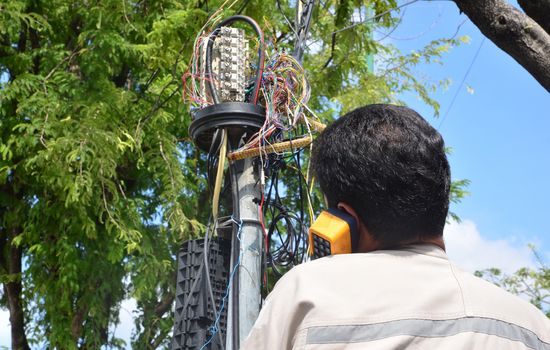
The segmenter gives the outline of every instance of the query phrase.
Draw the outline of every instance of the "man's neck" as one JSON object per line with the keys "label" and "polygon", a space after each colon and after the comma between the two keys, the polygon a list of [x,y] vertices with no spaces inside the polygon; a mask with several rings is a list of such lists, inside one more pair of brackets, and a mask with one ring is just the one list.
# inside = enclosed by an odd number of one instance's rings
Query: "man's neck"
{"label": "man's neck", "polygon": [[[416,240],[412,240],[408,242],[404,242],[393,247],[395,248],[400,246],[417,245],[421,244],[424,245],[429,244],[434,245],[440,248],[445,251],[446,251],[445,243],[442,236],[439,237],[423,239]],[[382,250],[393,249],[390,247],[383,247],[377,244],[377,242],[371,240],[365,243],[369,244],[364,244],[363,249],[359,250],[361,252],[370,252],[378,250]]]}
{"label": "man's neck", "polygon": [[437,246],[443,250],[446,251],[445,243],[442,236],[434,238],[423,240],[416,243],[417,244],[432,244]]}

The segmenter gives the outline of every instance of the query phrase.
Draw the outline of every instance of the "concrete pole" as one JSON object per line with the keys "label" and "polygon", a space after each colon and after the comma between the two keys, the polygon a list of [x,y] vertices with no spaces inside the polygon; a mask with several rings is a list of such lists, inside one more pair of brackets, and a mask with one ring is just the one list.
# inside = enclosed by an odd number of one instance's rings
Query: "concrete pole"
{"label": "concrete pole", "polygon": [[[238,270],[238,278],[234,283],[238,282],[238,313],[239,347],[248,335],[259,314],[261,302],[261,266],[263,234],[259,218],[259,206],[258,201],[261,197],[261,191],[258,170],[254,166],[254,158],[247,158],[236,162],[234,166],[236,170],[238,194],[238,202],[235,198],[233,203],[238,203],[239,218],[242,222],[242,226],[240,238],[240,266]],[[239,350],[232,348],[233,319],[232,314],[234,309],[232,303],[233,299],[232,294],[234,289],[232,286],[229,306],[226,350]]]}
{"label": "concrete pole", "polygon": [[246,338],[258,316],[261,303],[261,274],[262,240],[263,235],[259,219],[259,208],[258,201],[261,197],[261,194],[258,173],[254,167],[252,158],[243,159],[243,171],[238,177],[239,208],[240,218],[243,222],[242,226],[240,250],[241,258],[241,265],[239,271],[239,338],[241,343]]}

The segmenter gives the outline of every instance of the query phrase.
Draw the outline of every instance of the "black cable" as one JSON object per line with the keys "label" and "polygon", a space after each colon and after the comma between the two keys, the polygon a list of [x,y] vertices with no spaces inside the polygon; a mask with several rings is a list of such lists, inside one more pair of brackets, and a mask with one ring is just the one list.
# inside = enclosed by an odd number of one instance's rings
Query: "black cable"
{"label": "black cable", "polygon": [[296,165],[296,166],[300,175],[298,176],[299,180],[299,188],[298,193],[299,193],[300,213],[300,219],[303,223],[304,214],[303,197],[303,195],[302,178],[300,158],[300,153],[296,153],[298,154],[294,157]]}
{"label": "black cable", "polygon": [[[239,262],[240,248],[240,241],[238,236],[239,232],[239,225],[236,223],[240,222],[239,199],[238,182],[237,171],[235,162],[231,162],[229,168],[231,183],[233,206],[233,218],[234,222],[233,224],[232,247],[232,261],[231,268],[235,268],[235,265]],[[239,348],[239,282],[239,270],[237,267],[232,281],[237,281],[232,284],[232,311],[231,309],[232,317],[232,340],[233,346],[231,347],[235,350]]]}
{"label": "black cable", "polygon": [[[297,29],[298,34],[295,42],[295,46],[293,55],[300,63],[303,56],[305,48],[305,44],[311,21],[313,10],[315,4],[315,0],[309,0],[305,6],[302,14],[300,23],[296,23]],[[300,1],[302,0],[297,0],[297,2]]]}
{"label": "black cable", "polygon": [[[301,171],[301,163],[302,149],[295,151],[289,156],[272,155],[269,159],[271,162],[271,174],[268,188],[267,197],[264,203],[264,213],[270,213],[271,219],[267,234],[268,245],[267,258],[267,263],[277,278],[281,276],[285,269],[300,264],[306,255],[308,243],[307,228],[305,224],[304,195],[303,196],[305,178]],[[285,168],[285,159],[291,159],[297,165],[299,174],[298,185],[300,195],[298,199],[298,203],[292,203],[299,205],[301,209],[299,214],[293,214],[283,202],[283,198],[279,192],[279,182],[281,173]]]}
{"label": "black cable", "polygon": [[[303,252],[301,245],[303,230],[303,226],[297,216],[290,214],[284,209],[275,217],[270,225],[268,235],[268,239],[272,240],[275,234],[278,237],[280,245],[270,252],[270,262],[272,267],[274,267],[276,272],[278,272],[277,266],[288,267],[294,266],[300,263]],[[283,236],[283,232],[279,227],[279,223],[284,223],[285,230]],[[293,222],[295,222],[300,229],[297,231]]]}
{"label": "black cable", "polygon": [[296,31],[294,27],[290,21],[287,17],[283,10],[281,5],[280,0],[277,0],[276,2],[279,12],[280,12],[287,23],[289,27],[295,35],[295,39],[296,38],[298,37],[298,33]]}
{"label": "black cable", "polygon": [[213,193],[213,181],[215,178],[214,174],[216,171],[219,154],[219,151],[221,147],[221,138],[220,129],[216,129],[212,139],[211,145],[207,157],[207,178],[208,186],[210,193]]}
{"label": "black cable", "polygon": [[440,130],[443,124],[450,112],[454,104],[457,97],[460,92],[462,87],[472,68],[477,59],[483,45],[485,41],[486,37],[483,37],[483,38],[480,43],[480,44],[475,53],[472,60],[469,65],[459,85],[458,86],[456,91],[447,110],[443,116],[436,130]]}
{"label": "black cable", "polygon": [[[335,47],[337,34],[339,33],[355,27],[359,25],[364,24],[370,21],[373,21],[392,12],[392,11],[397,10],[410,5],[421,0],[411,0],[407,2],[389,9],[374,16],[370,17],[358,22],[352,24],[340,29],[336,30],[331,33],[331,53],[324,66],[325,69],[330,64],[334,57]],[[313,41],[307,46],[310,46],[317,42],[318,40]]]}
{"label": "black cable", "polygon": [[249,4],[250,2],[250,0],[245,0],[245,1],[238,10],[237,13],[237,15],[240,15]]}
{"label": "black cable", "polygon": [[[205,268],[204,271],[206,279],[206,283],[208,290],[212,303],[212,308],[214,312],[214,320],[218,320],[218,314],[216,302],[215,297],[214,299],[212,284],[210,274],[209,260],[210,242],[209,231],[207,229],[204,237],[203,250],[203,263]],[[217,331],[218,338],[220,342],[221,349],[223,350],[225,349],[225,345],[220,331]],[[213,226],[216,227],[216,224]]]}
{"label": "black cable", "polygon": [[359,25],[364,24],[370,21],[374,20],[390,13],[393,11],[397,10],[410,5],[419,1],[421,0],[410,0],[410,1],[394,7],[375,15],[375,16],[368,18],[365,19],[359,22],[354,23],[343,28],[334,31],[331,33],[339,33],[346,30],[350,29]]}
{"label": "black cable", "polygon": [[212,56],[213,44],[215,39],[219,33],[220,29],[216,28],[209,37],[206,51],[205,64],[205,74],[207,78],[207,85],[211,96],[215,105],[219,103],[219,98],[216,91],[213,83],[212,70]]}
{"label": "black cable", "polygon": [[[263,47],[263,32],[256,22],[252,18],[242,15],[235,15],[224,20],[218,24],[209,37],[206,49],[205,66],[205,75],[210,79],[207,79],[207,84],[214,103],[217,104],[220,102],[216,89],[213,83],[212,74],[212,57],[213,45],[215,40],[221,31],[221,27],[226,26],[233,23],[233,22],[240,21],[247,23],[252,27],[260,39],[260,43],[258,51],[258,56],[254,92],[253,96],[257,98],[261,84],[261,80],[263,72],[263,67],[265,59],[265,53]],[[256,105],[258,100],[254,101]]]}

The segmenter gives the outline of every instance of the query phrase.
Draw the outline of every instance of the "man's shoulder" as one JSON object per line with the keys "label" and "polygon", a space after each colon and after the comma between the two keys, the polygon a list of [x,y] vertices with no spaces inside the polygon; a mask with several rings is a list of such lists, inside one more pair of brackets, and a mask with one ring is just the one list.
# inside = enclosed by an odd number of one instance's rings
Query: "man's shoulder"
{"label": "man's shoulder", "polygon": [[523,298],[512,294],[496,285],[454,266],[456,273],[461,285],[465,306],[466,313],[475,316],[496,319],[517,325],[532,330],[536,333],[544,336],[546,341],[550,341],[550,321],[542,312],[529,302]]}
{"label": "man's shoulder", "polygon": [[284,275],[281,279],[283,280],[300,279],[309,276],[316,276],[318,273],[325,276],[329,275],[332,273],[342,274],[343,273],[352,266],[359,264],[363,265],[365,264],[374,257],[371,253],[365,254],[359,254],[355,253],[353,254],[345,254],[333,255],[308,261],[295,266]]}
{"label": "man's shoulder", "polygon": [[300,278],[304,276],[315,276],[318,272],[325,276],[335,274],[342,275],[349,271],[358,270],[362,270],[366,272],[372,271],[375,266],[378,271],[383,268],[388,268],[388,265],[394,265],[398,267],[403,264],[409,264],[412,262],[416,262],[420,259],[432,259],[435,263],[438,259],[433,260],[433,256],[428,256],[406,249],[397,249],[393,250],[380,250],[367,253],[339,254],[316,259],[295,266],[283,276],[289,279],[294,278]]}
{"label": "man's shoulder", "polygon": [[488,282],[460,269],[447,259],[444,252],[426,246],[423,250],[430,250],[428,255],[422,250],[413,251],[409,250],[384,251],[372,253],[337,255],[319,259],[296,266],[282,277],[275,289],[274,299],[283,300],[288,309],[300,310],[304,324],[321,324],[330,323],[337,319],[344,323],[367,323],[405,319],[448,320],[452,319],[477,320],[484,325],[508,324],[520,327],[534,333],[545,342],[550,343],[550,322],[542,312],[526,301],[519,298]]}
{"label": "man's shoulder", "polygon": [[477,309],[485,309],[497,306],[504,311],[510,308],[516,309],[518,308],[527,309],[527,311],[540,311],[527,301],[486,280],[476,276],[469,272],[465,271],[453,264],[453,269],[459,280],[465,296],[465,301],[470,303]]}
{"label": "man's shoulder", "polygon": [[[279,289],[288,286],[299,292],[307,292],[321,288],[326,292],[332,291],[340,293],[343,287],[349,288],[347,292],[352,293],[354,289],[376,286],[379,288],[390,287],[392,283],[399,279],[398,275],[408,273],[400,271],[402,266],[409,266],[418,259],[423,259],[423,256],[405,251],[393,250],[395,251],[379,251],[367,253],[339,254],[313,260],[297,265],[283,275],[276,285]],[[310,297],[314,297],[319,293],[315,293]]]}

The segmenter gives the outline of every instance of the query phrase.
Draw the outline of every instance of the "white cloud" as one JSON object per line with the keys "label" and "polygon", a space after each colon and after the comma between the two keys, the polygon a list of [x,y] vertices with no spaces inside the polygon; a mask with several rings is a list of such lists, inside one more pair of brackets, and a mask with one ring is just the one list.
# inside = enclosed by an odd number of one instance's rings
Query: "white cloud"
{"label": "white cloud", "polygon": [[126,342],[126,348],[131,349],[130,339],[131,335],[135,328],[134,321],[134,315],[136,315],[137,305],[136,300],[133,298],[122,300],[119,316],[119,324],[116,325],[115,336],[122,339]]}
{"label": "white cloud", "polygon": [[490,240],[482,237],[474,222],[467,220],[460,223],[453,222],[445,227],[444,234],[446,249],[450,259],[457,265],[468,271],[475,271],[493,267],[499,268],[505,272],[511,273],[522,267],[531,266],[535,266],[534,258],[532,253],[525,242],[519,242],[512,237],[507,237],[497,240]]}

